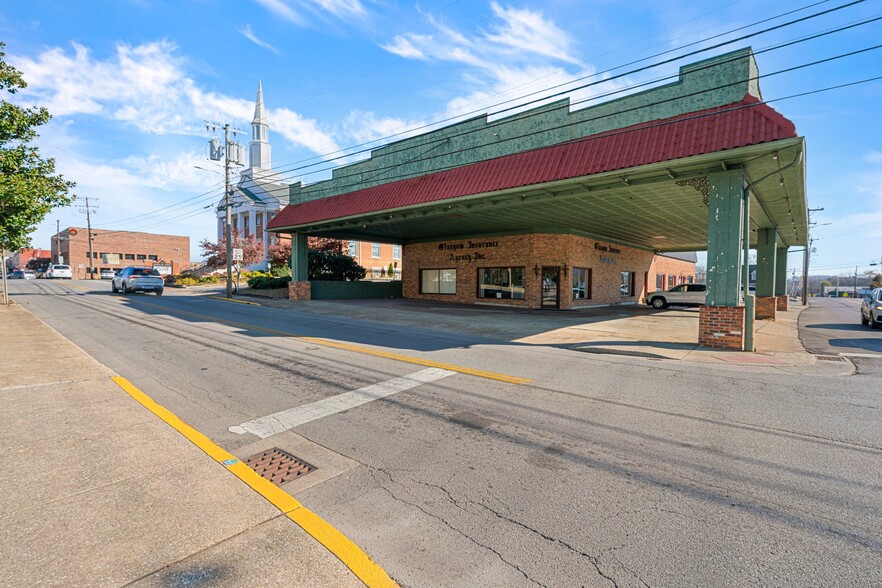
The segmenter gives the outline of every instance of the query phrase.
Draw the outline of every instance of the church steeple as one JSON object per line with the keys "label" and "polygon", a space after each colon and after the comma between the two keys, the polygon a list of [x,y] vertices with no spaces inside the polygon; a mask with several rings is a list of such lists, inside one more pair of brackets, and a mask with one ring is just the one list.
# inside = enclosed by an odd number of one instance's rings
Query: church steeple
{"label": "church steeple", "polygon": [[249,167],[253,169],[256,168],[269,171],[272,167],[271,160],[271,148],[269,143],[267,117],[263,100],[262,87],[262,83],[259,82],[255,108],[254,118],[252,122],[252,139],[249,143]]}

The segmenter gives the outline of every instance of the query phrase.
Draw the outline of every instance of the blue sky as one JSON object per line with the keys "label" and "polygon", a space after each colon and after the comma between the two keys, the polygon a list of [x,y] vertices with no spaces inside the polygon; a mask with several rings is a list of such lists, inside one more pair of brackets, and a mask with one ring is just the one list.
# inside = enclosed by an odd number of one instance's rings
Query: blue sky
{"label": "blue sky", "polygon": [[[31,0],[0,5],[0,37],[6,44],[6,59],[22,71],[31,86],[14,100],[48,107],[54,117],[37,142],[44,155],[55,157],[60,172],[77,183],[77,195],[98,197],[97,227],[190,235],[194,260],[201,238],[215,238],[214,211],[203,208],[222,197],[222,175],[194,168],[213,166],[205,160],[205,119],[228,122],[248,132],[258,81],[262,81],[269,117],[274,166],[289,180],[309,183],[328,176],[329,160],[347,148],[458,115],[497,110],[499,104],[573,79],[604,72],[671,49],[668,58],[847,4],[841,2],[760,2],[751,0],[706,2],[588,1],[427,0],[417,3],[388,0]],[[882,259],[882,80],[781,100],[787,97],[882,76],[882,48],[789,73],[768,75],[792,67],[882,44],[882,20],[818,38],[758,54],[763,97],[792,121],[807,141],[807,183],[810,208],[825,208],[814,214],[812,273],[850,274]],[[747,45],[761,50],[882,15],[882,2],[867,1],[645,72],[611,80],[600,88],[623,88],[676,72],[678,66]],[[85,219],[76,206],[52,212],[34,235],[34,246],[47,247],[58,219],[62,226],[84,226]],[[789,256],[788,268],[801,268],[801,253]],[[597,87],[572,94],[582,99],[600,91]]]}

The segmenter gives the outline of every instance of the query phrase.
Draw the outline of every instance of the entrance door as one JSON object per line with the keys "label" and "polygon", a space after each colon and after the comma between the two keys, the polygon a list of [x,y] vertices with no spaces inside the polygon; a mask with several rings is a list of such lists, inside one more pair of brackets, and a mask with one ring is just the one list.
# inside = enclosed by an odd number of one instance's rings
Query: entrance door
{"label": "entrance door", "polygon": [[542,267],[542,291],[541,308],[559,308],[560,274],[560,267]]}

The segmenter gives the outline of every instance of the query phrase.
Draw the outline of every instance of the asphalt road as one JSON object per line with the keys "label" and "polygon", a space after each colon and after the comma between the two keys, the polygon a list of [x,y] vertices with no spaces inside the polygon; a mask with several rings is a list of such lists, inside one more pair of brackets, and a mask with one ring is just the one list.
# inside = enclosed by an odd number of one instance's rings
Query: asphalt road
{"label": "asphalt road", "polygon": [[811,298],[808,310],[801,313],[799,323],[801,340],[805,348],[811,353],[823,355],[837,355],[847,357],[854,363],[860,375],[882,375],[882,330],[871,328],[860,324],[860,299],[850,298]]}
{"label": "asphalt road", "polygon": [[[882,586],[882,398],[877,378],[828,361],[804,370],[749,366],[721,366],[580,353],[565,349],[518,345],[445,331],[397,326],[389,321],[360,321],[211,300],[200,291],[167,289],[165,295],[111,295],[109,283],[35,281],[10,284],[16,301],[236,456],[260,443],[275,442],[283,449],[298,435],[354,467],[297,493],[297,498],[360,545],[404,586]],[[522,385],[430,367],[370,353],[366,349],[534,380]],[[347,348],[332,347],[310,337],[339,341]],[[358,405],[345,403],[368,397],[384,397]],[[832,329],[813,328],[821,337]]]}

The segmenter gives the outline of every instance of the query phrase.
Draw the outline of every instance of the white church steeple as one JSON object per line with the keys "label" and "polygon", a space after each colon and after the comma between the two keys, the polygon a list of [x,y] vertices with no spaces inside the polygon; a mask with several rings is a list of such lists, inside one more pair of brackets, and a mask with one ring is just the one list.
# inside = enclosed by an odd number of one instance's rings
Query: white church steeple
{"label": "white church steeple", "polygon": [[272,170],[271,155],[271,147],[269,142],[267,118],[266,112],[263,100],[262,86],[259,81],[254,118],[252,122],[252,139],[249,143],[249,166],[252,170],[257,169],[268,171]]}

